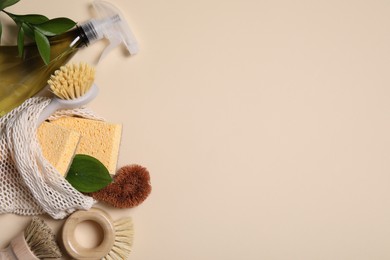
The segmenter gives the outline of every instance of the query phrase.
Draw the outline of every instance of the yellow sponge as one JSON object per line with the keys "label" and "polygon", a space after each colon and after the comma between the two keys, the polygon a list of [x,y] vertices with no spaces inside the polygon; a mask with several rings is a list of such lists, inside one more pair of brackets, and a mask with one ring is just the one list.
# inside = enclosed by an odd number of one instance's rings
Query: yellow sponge
{"label": "yellow sponge", "polygon": [[115,174],[116,170],[119,151],[119,148],[122,130],[122,125],[118,124],[109,123],[101,121],[72,117],[65,117],[52,121],[53,124],[75,131],[81,134],[80,141],[76,151],[77,154],[86,154],[94,157],[102,162],[107,168],[110,174]]}
{"label": "yellow sponge", "polygon": [[37,131],[37,137],[40,144],[43,155],[57,170],[60,173],[64,176],[68,170],[73,158],[80,139],[80,134],[74,131],[52,124],[53,123],[43,122],[39,127]]}

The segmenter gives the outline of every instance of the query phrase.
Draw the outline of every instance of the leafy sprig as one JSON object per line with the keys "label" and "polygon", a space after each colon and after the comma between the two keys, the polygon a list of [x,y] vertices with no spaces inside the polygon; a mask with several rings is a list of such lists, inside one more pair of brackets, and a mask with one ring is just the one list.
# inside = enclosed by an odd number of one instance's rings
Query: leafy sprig
{"label": "leafy sprig", "polygon": [[[26,37],[32,40],[36,43],[40,55],[45,63],[47,65],[50,61],[50,44],[49,37],[61,34],[67,31],[76,25],[74,21],[68,18],[62,17],[58,18],[50,19],[43,15],[37,14],[33,14],[19,15],[3,10],[6,8],[15,4],[21,0],[0,0],[0,11],[6,14],[14,21],[18,28],[17,41],[18,46],[19,56],[23,57],[25,41]],[[0,39],[1,37],[2,29],[2,25],[0,20]]]}

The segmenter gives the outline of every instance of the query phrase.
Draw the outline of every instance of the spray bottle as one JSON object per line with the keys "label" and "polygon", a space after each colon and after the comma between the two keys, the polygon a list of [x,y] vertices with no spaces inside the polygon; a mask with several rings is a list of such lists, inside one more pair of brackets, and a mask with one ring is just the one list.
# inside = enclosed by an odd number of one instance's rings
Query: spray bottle
{"label": "spray bottle", "polygon": [[99,18],[89,20],[77,26],[73,29],[63,34],[49,38],[51,47],[50,54],[52,58],[50,62],[46,65],[41,58],[37,46],[33,44],[25,46],[24,57],[18,57],[18,50],[17,46],[0,46],[0,116],[4,115],[37,93],[46,86],[47,81],[52,73],[63,65],[73,57],[79,49],[87,46],[92,43],[101,39],[106,38],[110,43],[105,49],[101,55],[99,61],[106,56],[108,52],[120,44],[124,44],[131,55],[138,53],[138,46],[134,36],[119,10],[114,6],[107,2],[100,0],[94,0],[93,5]]}

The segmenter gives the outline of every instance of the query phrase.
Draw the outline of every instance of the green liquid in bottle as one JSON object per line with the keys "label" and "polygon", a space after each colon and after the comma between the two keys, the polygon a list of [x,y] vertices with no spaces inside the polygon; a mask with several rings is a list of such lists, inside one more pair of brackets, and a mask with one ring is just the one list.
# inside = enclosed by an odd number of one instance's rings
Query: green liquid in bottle
{"label": "green liquid in bottle", "polygon": [[88,41],[82,29],[76,28],[64,34],[50,38],[51,51],[50,55],[51,59],[50,63],[46,65],[42,59],[35,44],[25,46],[24,54],[23,58],[18,56],[18,46],[0,46],[0,116],[4,115],[21,104],[27,99],[31,97],[37,93],[47,85],[47,81],[53,73],[73,57],[79,48],[87,45]]}

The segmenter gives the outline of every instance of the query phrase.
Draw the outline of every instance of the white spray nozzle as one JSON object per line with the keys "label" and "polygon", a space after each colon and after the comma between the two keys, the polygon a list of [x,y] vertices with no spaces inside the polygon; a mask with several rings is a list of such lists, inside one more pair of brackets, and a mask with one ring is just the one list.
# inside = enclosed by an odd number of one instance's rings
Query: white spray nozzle
{"label": "white spray nozzle", "polygon": [[93,19],[85,23],[81,26],[84,30],[89,42],[106,38],[110,43],[106,48],[101,55],[100,60],[105,57],[107,53],[120,44],[123,43],[131,55],[137,54],[138,50],[138,44],[135,37],[126,21],[118,8],[111,4],[105,1],[101,0],[95,0],[93,3],[93,7],[94,7],[99,18]]}

